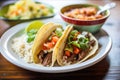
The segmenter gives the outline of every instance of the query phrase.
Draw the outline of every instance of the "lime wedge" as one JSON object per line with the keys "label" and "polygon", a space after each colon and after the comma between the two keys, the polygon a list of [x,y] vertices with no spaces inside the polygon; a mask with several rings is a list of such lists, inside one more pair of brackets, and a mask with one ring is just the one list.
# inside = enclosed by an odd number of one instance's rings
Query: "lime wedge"
{"label": "lime wedge", "polygon": [[37,21],[33,21],[25,28],[25,32],[28,32],[33,29],[37,30],[41,29],[40,28],[44,23],[42,21],[36,20]]}

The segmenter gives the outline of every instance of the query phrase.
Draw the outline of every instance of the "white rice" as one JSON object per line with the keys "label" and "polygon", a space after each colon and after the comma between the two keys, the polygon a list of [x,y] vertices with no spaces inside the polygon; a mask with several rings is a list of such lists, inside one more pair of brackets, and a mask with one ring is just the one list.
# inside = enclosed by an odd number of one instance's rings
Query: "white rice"
{"label": "white rice", "polygon": [[26,42],[27,35],[26,37],[25,33],[24,35],[22,35],[19,37],[14,38],[12,41],[13,42],[12,47],[13,51],[20,57],[24,59],[25,61],[30,63],[33,62],[32,56],[32,52],[31,47],[32,49],[33,42],[29,43]]}

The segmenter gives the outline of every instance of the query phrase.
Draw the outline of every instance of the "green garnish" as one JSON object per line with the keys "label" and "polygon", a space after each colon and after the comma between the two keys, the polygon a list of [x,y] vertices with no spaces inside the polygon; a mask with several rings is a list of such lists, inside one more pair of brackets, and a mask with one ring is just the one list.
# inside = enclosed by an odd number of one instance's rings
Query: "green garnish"
{"label": "green garnish", "polygon": [[71,31],[70,35],[74,35],[73,36],[79,31],[75,30],[72,30],[74,31]]}
{"label": "green garnish", "polygon": [[88,40],[89,39],[85,38],[80,39],[82,38],[78,39],[77,41],[72,41],[69,43],[67,44],[75,46],[82,49],[85,49],[89,47],[88,44]]}
{"label": "green garnish", "polygon": [[79,48],[80,48],[80,43],[79,45],[78,41],[73,41],[68,44],[70,44]]}
{"label": "green garnish", "polygon": [[28,33],[36,34],[38,30],[34,29],[31,29]]}
{"label": "green garnish", "polygon": [[35,35],[31,35],[33,36],[29,36],[27,39],[28,44],[29,43],[33,41],[35,37]]}
{"label": "green garnish", "polygon": [[[80,34],[76,36],[76,32],[77,33],[79,32],[76,30],[72,30],[74,31],[71,31],[70,35],[68,37],[68,45],[70,46],[71,44],[71,48],[73,46],[79,47],[77,48],[85,49],[89,47],[88,43],[89,41],[89,39],[83,36],[81,35],[83,34]],[[82,37],[77,37],[77,36],[81,36]],[[75,39],[77,40],[74,40]]]}
{"label": "green garnish", "polygon": [[27,37],[28,35],[27,39],[28,44],[29,43],[33,41],[38,30],[32,29],[31,30],[27,32]]}
{"label": "green garnish", "polygon": [[70,35],[69,35],[68,39],[68,43],[69,43],[73,40],[74,36]]}
{"label": "green garnish", "polygon": [[80,38],[78,39],[79,41],[80,47],[81,49],[85,49],[89,47],[88,45],[89,39],[87,38]]}
{"label": "green garnish", "polygon": [[65,47],[65,50],[69,51],[73,53],[73,48],[71,47]]}
{"label": "green garnish", "polygon": [[73,40],[76,36],[74,35],[79,31],[75,30],[72,30],[74,31],[71,31],[69,36],[68,38],[68,42],[69,44],[72,40],[73,42]]}
{"label": "green garnish", "polygon": [[80,48],[83,49],[85,49],[89,47],[87,43],[82,43],[81,41],[80,46]]}
{"label": "green garnish", "polygon": [[80,42],[86,43],[90,40],[88,38],[84,38],[82,37],[77,40]]}
{"label": "green garnish", "polygon": [[59,37],[63,36],[62,35],[63,30],[61,29],[56,29],[55,34]]}

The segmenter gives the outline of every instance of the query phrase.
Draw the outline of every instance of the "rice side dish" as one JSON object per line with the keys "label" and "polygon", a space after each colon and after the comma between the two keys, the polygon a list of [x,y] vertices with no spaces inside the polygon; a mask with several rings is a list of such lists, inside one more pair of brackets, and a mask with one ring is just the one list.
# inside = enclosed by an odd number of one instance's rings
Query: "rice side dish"
{"label": "rice side dish", "polygon": [[26,34],[22,35],[19,37],[15,37],[12,41],[12,48],[15,53],[20,57],[23,59],[25,59],[23,60],[29,63],[32,63],[33,62],[32,55],[32,50],[31,50],[33,43],[33,41],[29,43],[28,44],[26,40],[27,36],[25,35]]}

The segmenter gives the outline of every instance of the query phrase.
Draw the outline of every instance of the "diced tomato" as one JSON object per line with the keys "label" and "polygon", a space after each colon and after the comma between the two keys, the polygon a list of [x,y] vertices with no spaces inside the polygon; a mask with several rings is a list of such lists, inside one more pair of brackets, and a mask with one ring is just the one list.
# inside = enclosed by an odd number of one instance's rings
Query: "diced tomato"
{"label": "diced tomato", "polygon": [[57,36],[53,36],[52,38],[52,42],[56,43],[59,39]]}
{"label": "diced tomato", "polygon": [[43,45],[42,48],[42,50],[47,50],[47,47]]}
{"label": "diced tomato", "polygon": [[70,51],[67,51],[66,49],[65,54],[65,55],[69,57],[70,55]]}
{"label": "diced tomato", "polygon": [[43,45],[49,49],[54,47],[54,44],[52,42],[48,42]]}
{"label": "diced tomato", "polygon": [[55,46],[53,44],[52,42],[48,42],[47,44],[47,48],[49,48],[49,49]]}
{"label": "diced tomato", "polygon": [[54,47],[59,38],[57,36],[53,36],[51,41],[43,44],[43,50],[49,50],[49,49]]}
{"label": "diced tomato", "polygon": [[74,54],[79,54],[81,50],[79,48],[75,47],[73,49]]}

